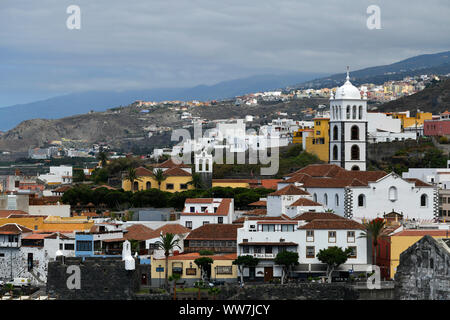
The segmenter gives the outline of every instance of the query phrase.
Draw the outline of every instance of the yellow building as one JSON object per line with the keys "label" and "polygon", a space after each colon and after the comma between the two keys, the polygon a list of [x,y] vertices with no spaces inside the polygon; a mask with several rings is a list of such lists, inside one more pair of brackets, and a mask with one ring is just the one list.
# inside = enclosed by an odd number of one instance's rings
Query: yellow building
{"label": "yellow building", "polygon": [[314,118],[314,131],[306,137],[306,146],[305,150],[309,153],[315,154],[323,161],[328,162],[329,160],[329,118]]}
{"label": "yellow building", "polygon": [[423,236],[428,235],[434,238],[448,238],[450,233],[446,230],[410,230],[404,230],[397,233],[392,234],[390,237],[390,277],[394,278],[398,264],[399,264],[400,254],[422,238]]}
{"label": "yellow building", "polygon": [[[213,259],[213,263],[210,267],[210,272],[209,279],[212,281],[220,281],[233,282],[237,281],[238,275],[237,266],[231,263],[238,257],[235,253],[229,254],[218,254],[210,256],[202,256],[198,253],[188,253],[171,256],[169,257],[168,270],[168,274],[169,278],[173,273],[179,273],[181,276],[180,281],[186,281],[186,285],[191,285],[195,282],[201,280],[201,271],[194,262],[196,258],[205,257],[209,257]],[[163,285],[165,280],[165,258],[155,259],[152,256],[151,263],[151,282],[152,286]]]}
{"label": "yellow building", "polygon": [[406,113],[400,113],[402,112],[397,113],[393,112],[395,113],[388,113],[386,114],[391,114],[393,118],[402,120],[401,121],[401,128],[402,130],[409,127],[422,127],[424,123],[425,120],[432,120],[432,113],[428,112],[417,112],[417,113],[415,117],[408,117]]}
{"label": "yellow building", "polygon": [[250,185],[252,181],[256,181],[258,180],[242,179],[213,179],[212,182],[212,187],[222,187],[241,188],[250,188]]}
{"label": "yellow building", "polygon": [[315,130],[307,128],[302,128],[304,129],[298,129],[298,130],[294,132],[293,139],[293,143],[296,144],[303,144],[303,138],[304,132],[309,132],[311,133]]}
{"label": "yellow building", "polygon": [[188,166],[175,164],[170,159],[159,165],[155,166],[154,170],[161,169],[163,172],[165,178],[159,187],[158,183],[153,172],[155,172],[143,167],[136,168],[136,172],[137,180],[134,181],[132,185],[130,180],[125,178],[122,181],[122,188],[126,191],[148,190],[152,188],[160,189],[161,191],[174,192],[180,192],[192,189],[194,189],[193,185],[188,182],[192,182],[192,175],[190,172],[191,168]]}
{"label": "yellow building", "polygon": [[0,218],[0,226],[6,224],[11,223],[15,223],[26,227],[34,231],[45,232],[51,232],[55,231],[66,232],[82,231],[89,230],[94,224],[93,220],[88,220],[87,217],[77,217],[41,216],[37,216],[17,214],[13,214],[6,218]]}

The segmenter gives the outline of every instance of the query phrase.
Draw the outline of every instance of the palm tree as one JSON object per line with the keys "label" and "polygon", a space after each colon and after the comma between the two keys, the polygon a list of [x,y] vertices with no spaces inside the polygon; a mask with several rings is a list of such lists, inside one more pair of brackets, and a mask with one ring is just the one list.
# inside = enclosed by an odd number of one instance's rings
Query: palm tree
{"label": "palm tree", "polygon": [[173,273],[168,279],[169,281],[173,281],[174,289],[174,298],[172,299],[176,300],[176,283],[181,277],[182,276],[178,273]]}
{"label": "palm tree", "polygon": [[204,187],[203,182],[200,175],[201,174],[196,173],[192,174],[192,180],[187,183],[193,185],[195,189],[203,189]]}
{"label": "palm tree", "polygon": [[107,153],[103,152],[105,151],[100,151],[97,157],[100,162],[101,166],[101,167],[105,167],[107,164],[107,162],[108,158]]}
{"label": "palm tree", "polygon": [[135,189],[134,188],[134,182],[136,181],[140,181],[142,180],[138,178],[136,171],[136,169],[132,167],[129,167],[127,171],[126,177],[125,178],[130,181],[131,185],[131,190]]}
{"label": "palm tree", "polygon": [[384,219],[380,218],[375,218],[377,219],[372,220],[368,223],[363,223],[365,230],[359,237],[360,238],[371,238],[372,240],[372,247],[373,245],[375,251],[374,260],[374,265],[376,265],[377,252],[377,248],[379,240],[383,237],[384,237],[382,233],[385,227],[385,223]]}
{"label": "palm tree", "polygon": [[162,180],[163,182],[166,178],[162,169],[157,169],[154,173],[155,179],[158,183],[159,191],[161,186]]}
{"label": "palm tree", "polygon": [[169,287],[168,278],[168,259],[171,251],[176,247],[181,248],[179,245],[179,239],[175,239],[175,234],[167,233],[163,236],[161,233],[160,240],[155,243],[156,244],[158,249],[160,249],[164,251],[165,259],[165,284],[167,291]]}

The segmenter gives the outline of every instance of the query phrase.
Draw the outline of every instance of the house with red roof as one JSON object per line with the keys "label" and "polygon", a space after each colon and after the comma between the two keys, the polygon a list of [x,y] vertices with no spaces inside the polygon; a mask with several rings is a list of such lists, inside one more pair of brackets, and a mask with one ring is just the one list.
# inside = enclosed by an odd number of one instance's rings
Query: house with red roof
{"label": "house with red roof", "polygon": [[180,216],[180,223],[187,228],[192,230],[209,223],[214,224],[231,224],[235,218],[234,203],[234,198],[189,198],[186,199],[184,208]]}
{"label": "house with red roof", "polygon": [[298,265],[294,267],[291,273],[291,277],[298,278],[306,278],[310,276],[326,276],[327,266],[317,259],[317,253],[321,250],[334,246],[351,249],[351,257],[334,272],[334,276],[349,277],[349,272],[360,273],[371,272],[371,263],[367,248],[367,239],[360,237],[364,229],[363,225],[355,221],[330,212],[313,212],[309,211],[291,218],[285,215],[266,217],[245,218],[242,228],[237,229],[237,255],[249,255],[259,259],[258,266],[244,269],[244,278],[251,281],[270,281],[274,278],[280,278],[282,274],[282,268],[274,262],[277,254],[283,251],[295,252],[299,255]]}

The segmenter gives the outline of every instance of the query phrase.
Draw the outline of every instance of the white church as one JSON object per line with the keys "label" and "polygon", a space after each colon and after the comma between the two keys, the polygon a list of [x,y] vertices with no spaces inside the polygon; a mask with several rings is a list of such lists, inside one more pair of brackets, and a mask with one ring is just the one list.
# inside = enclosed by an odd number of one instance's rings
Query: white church
{"label": "white church", "polygon": [[[344,217],[359,220],[373,219],[393,211],[402,214],[405,218],[426,221],[435,221],[438,217],[438,191],[436,187],[417,179],[405,179],[394,173],[387,173],[383,171],[366,171],[367,149],[367,97],[365,92],[361,98],[360,91],[351,84],[348,70],[345,84],[338,88],[335,96],[330,97],[330,163],[321,165],[310,165],[291,174],[278,184],[278,190],[286,190],[287,186],[292,185],[307,191],[312,197],[312,201],[323,205],[325,209],[329,209]],[[268,196],[267,215],[275,215],[286,212],[270,212],[276,205],[272,203],[276,200]],[[279,203],[285,207],[290,205]],[[292,203],[296,200],[291,196]]]}

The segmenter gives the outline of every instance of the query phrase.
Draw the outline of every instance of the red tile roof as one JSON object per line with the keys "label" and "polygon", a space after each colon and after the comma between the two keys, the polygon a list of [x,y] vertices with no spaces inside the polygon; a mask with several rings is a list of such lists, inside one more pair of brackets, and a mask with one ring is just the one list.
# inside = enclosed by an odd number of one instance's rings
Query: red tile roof
{"label": "red tile roof", "polygon": [[124,235],[125,238],[129,240],[139,240],[141,241],[154,238],[154,230],[145,226],[141,224],[134,224],[126,229],[129,231]]}
{"label": "red tile roof", "polygon": [[177,235],[189,233],[191,232],[191,230],[179,224],[165,224],[165,225],[153,231],[151,240],[152,239],[157,238],[159,238],[161,233],[164,235],[167,233],[175,234]]}
{"label": "red tile roof", "polygon": [[347,229],[355,229],[364,230],[365,228],[363,225],[355,221],[347,219],[315,219],[303,226],[299,227],[299,229],[306,229],[310,230],[315,229],[324,229],[328,230]]}
{"label": "red tile roof", "polygon": [[423,236],[427,235],[434,236],[442,236],[446,237],[450,235],[450,231],[444,230],[404,230],[392,235],[393,236]]}
{"label": "red tile roof", "polygon": [[160,164],[156,164],[155,167],[162,168],[170,168],[177,167],[186,168],[190,168],[190,166],[184,164],[184,163],[177,164],[171,159],[169,159]]}
{"label": "red tile roof", "polygon": [[294,217],[293,220],[300,221],[305,221],[309,222],[314,220],[317,219],[329,219],[327,220],[334,219],[346,219],[346,218],[330,212],[313,212],[309,211],[311,212],[306,212],[301,214]]}
{"label": "red tile roof", "polygon": [[169,169],[168,169],[163,172],[164,176],[190,176],[192,175],[188,172],[184,170],[179,167],[174,167]]}
{"label": "red tile roof", "polygon": [[206,224],[191,231],[189,235],[186,238],[186,240],[237,240],[237,229],[242,227],[242,225],[234,224]]}
{"label": "red tile roof", "polygon": [[259,209],[255,209],[247,211],[243,213],[242,214],[246,216],[265,216],[267,213],[267,209],[262,209],[263,208]]}
{"label": "red tile roof", "polygon": [[150,170],[144,167],[139,167],[137,168],[136,169],[136,176],[153,176],[153,172]]}
{"label": "red tile roof", "polygon": [[282,216],[265,216],[259,217],[261,216],[251,217],[241,217],[232,222],[234,223],[232,224],[242,223],[246,220],[253,221],[276,221],[291,220],[288,216],[284,215],[280,215]]}
{"label": "red tile roof", "polygon": [[309,195],[311,194],[302,189],[291,184],[281,189],[269,194],[269,196],[273,196],[292,195]]}
{"label": "red tile roof", "polygon": [[32,230],[28,228],[18,224],[14,223],[9,223],[1,226],[0,227],[0,234],[13,234],[17,235],[17,234],[33,232]]}
{"label": "red tile roof", "polygon": [[292,206],[321,206],[323,205],[319,203],[309,199],[305,198],[301,198],[299,199],[293,203],[288,206],[294,207]]}
{"label": "red tile roof", "polygon": [[208,204],[213,203],[214,199],[212,198],[187,198],[185,201],[185,203],[199,204],[206,203]]}
{"label": "red tile roof", "polygon": [[433,186],[419,179],[413,178],[404,178],[404,180],[406,180],[410,182],[414,182],[416,187],[433,187]]}
{"label": "red tile roof", "polygon": [[260,200],[249,204],[249,206],[262,206],[266,207],[267,205],[267,201],[263,200]]}
{"label": "red tile roof", "polygon": [[335,165],[325,164],[318,164],[314,165],[310,165],[289,175],[291,178],[284,181],[287,183],[291,183],[298,182],[303,183],[303,187],[317,187],[340,188],[348,186],[367,186],[368,182],[376,181],[387,175],[387,173],[383,171],[349,171]]}
{"label": "red tile roof", "polygon": [[7,218],[11,215],[19,215],[27,217],[30,215],[28,213],[21,210],[0,210],[0,218]]}

